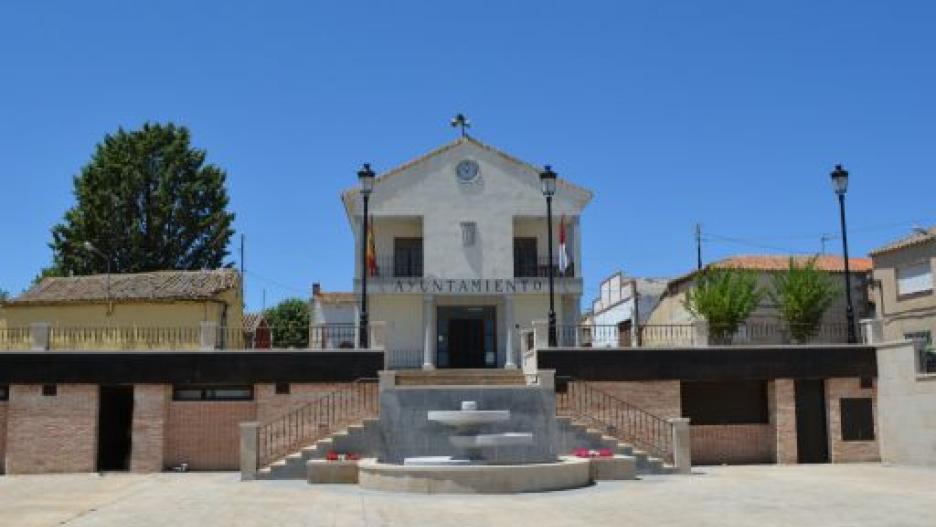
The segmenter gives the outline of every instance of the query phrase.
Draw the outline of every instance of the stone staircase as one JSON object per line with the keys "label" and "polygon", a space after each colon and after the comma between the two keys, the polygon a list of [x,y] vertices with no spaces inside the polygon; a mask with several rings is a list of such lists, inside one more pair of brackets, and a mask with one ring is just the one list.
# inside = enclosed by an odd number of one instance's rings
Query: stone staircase
{"label": "stone staircase", "polygon": [[[307,479],[306,462],[315,459],[324,459],[329,452],[344,453],[352,452],[363,457],[377,457],[376,447],[379,443],[379,420],[375,418],[367,418],[285,457],[260,470],[256,479],[276,480],[287,479]],[[663,460],[655,457],[596,429],[587,427],[584,423],[578,422],[569,417],[556,416],[555,421],[558,428],[558,438],[557,451],[562,455],[570,455],[576,449],[584,448],[592,450],[609,449],[616,455],[632,458],[635,465],[637,474],[661,474],[671,472],[671,467],[664,465]]]}

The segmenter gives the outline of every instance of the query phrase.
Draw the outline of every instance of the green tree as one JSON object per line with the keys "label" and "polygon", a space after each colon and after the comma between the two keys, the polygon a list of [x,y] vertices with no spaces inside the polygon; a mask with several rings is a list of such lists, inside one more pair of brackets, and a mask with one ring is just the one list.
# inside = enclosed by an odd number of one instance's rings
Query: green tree
{"label": "green tree", "polygon": [[[63,221],[52,229],[53,267],[44,273],[63,275],[105,272],[109,258],[112,272],[137,272],[167,269],[196,269],[221,267],[226,256],[234,215],[226,210],[229,202],[225,186],[226,174],[221,168],[205,162],[207,152],[191,147],[189,129],[171,124],[147,124],[137,131],[119,130],[99,143],[90,161],[74,179],[75,206],[66,212]],[[100,253],[90,250],[85,243],[91,243]]]}
{"label": "green tree", "polygon": [[757,275],[750,271],[735,269],[709,269],[701,273],[694,287],[688,291],[684,304],[688,310],[696,316],[705,319],[708,323],[710,340],[714,343],[730,343],[732,336],[740,325],[757,307],[764,295],[763,289],[757,286]]}
{"label": "green tree", "polygon": [[279,348],[307,348],[309,343],[310,306],[307,301],[297,298],[290,298],[282,301],[275,306],[264,311],[264,316],[271,327],[273,346]]}
{"label": "green tree", "polygon": [[804,343],[819,332],[821,321],[824,313],[840,294],[842,290],[828,274],[816,268],[817,257],[812,257],[802,265],[797,265],[792,257],[787,271],[773,275],[772,288],[769,292],[770,300],[776,304],[782,318],[789,327],[792,339],[797,343]]}

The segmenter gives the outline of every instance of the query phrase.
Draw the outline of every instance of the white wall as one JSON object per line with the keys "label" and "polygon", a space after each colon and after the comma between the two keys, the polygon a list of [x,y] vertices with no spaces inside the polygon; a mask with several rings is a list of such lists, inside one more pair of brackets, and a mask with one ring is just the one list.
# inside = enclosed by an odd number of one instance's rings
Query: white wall
{"label": "white wall", "polygon": [[922,375],[918,372],[917,354],[909,340],[877,346],[878,379],[878,404],[881,456],[882,461],[890,463],[926,465],[936,466],[936,374]]}

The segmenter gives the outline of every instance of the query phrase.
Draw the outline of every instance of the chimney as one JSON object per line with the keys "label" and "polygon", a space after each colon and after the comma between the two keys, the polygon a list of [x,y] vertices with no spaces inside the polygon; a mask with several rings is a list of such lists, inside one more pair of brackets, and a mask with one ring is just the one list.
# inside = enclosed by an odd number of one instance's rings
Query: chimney
{"label": "chimney", "polygon": [[321,292],[321,287],[320,283],[313,283],[312,288],[312,293],[313,297],[319,296]]}

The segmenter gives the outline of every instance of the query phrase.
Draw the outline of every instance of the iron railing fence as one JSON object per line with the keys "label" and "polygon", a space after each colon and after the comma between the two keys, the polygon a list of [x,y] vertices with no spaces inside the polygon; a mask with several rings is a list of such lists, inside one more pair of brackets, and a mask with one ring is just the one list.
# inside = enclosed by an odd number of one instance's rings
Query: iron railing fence
{"label": "iron railing fence", "polygon": [[528,278],[549,277],[550,260],[552,260],[554,276],[558,278],[565,277],[575,277],[575,262],[570,259],[565,272],[562,272],[559,267],[559,260],[555,257],[551,259],[545,256],[538,257],[518,258],[514,260],[514,277],[519,278]]}
{"label": "iron railing fence", "polygon": [[359,379],[259,425],[257,429],[257,466],[262,467],[327,437],[340,429],[369,417],[376,417],[379,413],[379,387],[377,379]]}
{"label": "iron railing fence", "polygon": [[384,278],[407,277],[423,277],[423,256],[421,251],[412,254],[396,255],[378,255],[376,258],[376,269],[372,270],[370,276]]}
{"label": "iron railing fence", "polygon": [[[223,349],[237,350],[248,349],[309,349],[316,350],[357,348],[359,330],[356,324],[333,323],[308,325],[264,326],[259,328],[223,327],[212,325],[184,326],[51,326],[0,327],[0,350],[45,350],[60,351],[83,350],[106,351],[139,350],[200,350]],[[372,322],[370,328],[372,348],[383,346],[383,322]]]}
{"label": "iron railing fence", "polygon": [[671,464],[673,463],[673,424],[661,417],[657,416],[592,386],[587,381],[573,380],[557,383],[556,404],[557,414],[582,421],[591,426],[599,427],[603,433],[612,436]]}
{"label": "iron railing fence", "polygon": [[639,339],[632,334],[633,330],[628,327],[598,324],[556,325],[557,347],[619,348],[636,346],[645,347],[685,347],[711,345],[759,345],[782,344],[847,344],[848,334],[846,323],[825,323],[807,326],[793,326],[781,321],[750,320],[741,324],[732,331],[726,331],[712,325],[698,326],[694,324],[663,324],[643,325],[639,327]]}

